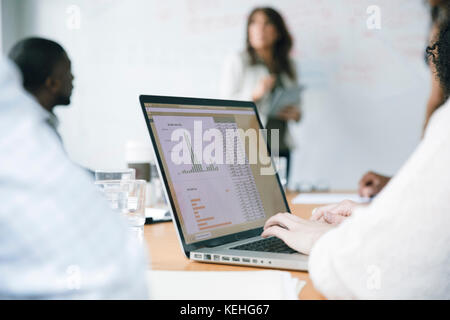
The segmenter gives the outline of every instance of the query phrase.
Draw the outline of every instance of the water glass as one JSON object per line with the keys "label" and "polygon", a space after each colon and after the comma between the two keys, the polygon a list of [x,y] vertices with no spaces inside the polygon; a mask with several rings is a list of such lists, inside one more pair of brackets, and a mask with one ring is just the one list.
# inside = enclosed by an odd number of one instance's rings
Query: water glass
{"label": "water glass", "polygon": [[114,180],[135,180],[136,176],[136,172],[134,168],[124,168],[126,169],[110,170],[95,170],[95,180],[97,181]]}
{"label": "water glass", "polygon": [[95,183],[102,191],[113,209],[121,213],[127,220],[130,227],[135,228],[142,228],[145,223],[145,204],[146,182],[145,180],[106,180],[102,181],[96,181]]}

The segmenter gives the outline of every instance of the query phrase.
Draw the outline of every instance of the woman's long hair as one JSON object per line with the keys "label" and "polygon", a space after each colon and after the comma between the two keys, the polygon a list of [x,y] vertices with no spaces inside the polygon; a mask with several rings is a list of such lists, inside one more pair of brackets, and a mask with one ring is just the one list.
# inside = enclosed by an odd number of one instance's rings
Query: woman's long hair
{"label": "woman's long hair", "polygon": [[253,9],[248,18],[247,23],[247,32],[246,47],[251,60],[251,64],[258,64],[258,58],[254,49],[250,44],[248,31],[254,15],[258,12],[261,12],[265,14],[270,22],[275,26],[279,37],[273,46],[273,64],[271,67],[270,72],[278,75],[285,72],[291,79],[295,79],[296,75],[294,69],[289,60],[289,54],[293,44],[292,36],[291,36],[281,15],[275,10],[269,7],[258,7]]}

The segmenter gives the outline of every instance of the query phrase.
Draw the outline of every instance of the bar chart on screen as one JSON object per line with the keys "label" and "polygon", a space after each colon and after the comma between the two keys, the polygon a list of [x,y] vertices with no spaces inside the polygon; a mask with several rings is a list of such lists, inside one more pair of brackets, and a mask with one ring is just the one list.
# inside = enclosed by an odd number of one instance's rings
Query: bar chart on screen
{"label": "bar chart on screen", "polygon": [[[218,229],[263,219],[266,216],[260,195],[247,157],[242,139],[233,133],[239,128],[232,117],[190,116],[154,116],[154,120],[162,146],[168,169],[182,217],[184,227],[188,235],[208,234],[213,233]],[[195,126],[201,122],[203,129],[214,129],[222,133],[224,149],[218,152],[223,152],[223,159],[232,160],[218,163],[202,161],[202,151],[200,138],[195,134]],[[179,150],[182,150],[183,158],[189,160],[181,163],[170,160],[178,155]],[[175,130],[184,129],[176,134],[177,138],[173,139]]]}
{"label": "bar chart on screen", "polygon": [[[208,191],[202,190],[204,188],[198,187],[189,187],[185,189],[186,200],[183,204],[189,208],[185,212],[186,227],[193,233],[209,230],[221,227],[229,226],[233,224],[233,217],[226,215],[221,215],[219,207],[223,207],[223,204],[218,201],[211,201],[210,194]],[[234,210],[233,206],[229,206],[228,210]]]}
{"label": "bar chart on screen", "polygon": [[200,197],[191,199],[190,200],[193,212],[197,225],[198,229],[201,231],[229,225],[233,224],[231,221],[227,221],[216,224],[216,218],[213,216],[208,216],[208,212],[204,204],[202,204],[202,200]]}
{"label": "bar chart on screen", "polygon": [[192,162],[192,168],[188,170],[182,170],[181,173],[182,174],[198,173],[212,171],[219,171],[219,167],[213,163],[205,166],[205,169],[203,169],[203,165],[198,161],[198,157],[195,155],[191,142],[190,138],[188,137],[186,133],[185,132],[184,137],[185,141],[190,154],[191,164]]}

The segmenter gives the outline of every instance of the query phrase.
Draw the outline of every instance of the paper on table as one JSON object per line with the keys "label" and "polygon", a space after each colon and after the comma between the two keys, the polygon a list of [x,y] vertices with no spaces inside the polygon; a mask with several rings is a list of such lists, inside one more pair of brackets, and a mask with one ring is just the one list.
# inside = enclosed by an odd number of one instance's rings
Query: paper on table
{"label": "paper on table", "polygon": [[152,218],[153,220],[160,221],[169,221],[172,219],[171,218],[170,214],[166,214],[168,213],[168,210],[167,209],[159,208],[145,208],[145,214],[146,218]]}
{"label": "paper on table", "polygon": [[155,271],[148,271],[148,280],[149,292],[151,299],[166,300],[180,300],[184,299],[195,300],[224,300],[228,299],[243,300],[261,300],[265,299],[282,300],[294,300],[298,299],[298,294],[307,282],[293,278],[289,272],[272,270],[268,271]]}
{"label": "paper on table", "polygon": [[336,203],[340,202],[344,200],[351,200],[358,203],[366,203],[370,202],[370,198],[361,197],[357,194],[347,193],[302,193],[295,197],[292,201],[293,204],[329,204]]}

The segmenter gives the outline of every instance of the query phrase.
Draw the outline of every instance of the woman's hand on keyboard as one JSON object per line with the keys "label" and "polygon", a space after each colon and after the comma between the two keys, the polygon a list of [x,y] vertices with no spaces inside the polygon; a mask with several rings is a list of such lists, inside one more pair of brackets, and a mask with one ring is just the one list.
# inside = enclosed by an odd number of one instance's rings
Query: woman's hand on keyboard
{"label": "woman's hand on keyboard", "polygon": [[311,249],[316,241],[326,232],[333,228],[333,225],[317,221],[306,220],[289,213],[278,213],[267,220],[262,235],[264,237],[274,236],[279,238],[285,242],[288,246],[297,251],[305,254],[309,254]]}
{"label": "woman's hand on keyboard", "polygon": [[353,211],[361,204],[348,200],[345,200],[340,203],[324,206],[314,209],[310,220],[315,221],[319,221],[325,222],[336,225],[341,223],[347,218],[352,215]]}

